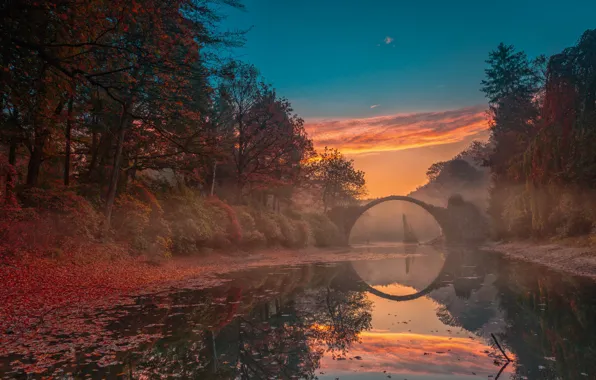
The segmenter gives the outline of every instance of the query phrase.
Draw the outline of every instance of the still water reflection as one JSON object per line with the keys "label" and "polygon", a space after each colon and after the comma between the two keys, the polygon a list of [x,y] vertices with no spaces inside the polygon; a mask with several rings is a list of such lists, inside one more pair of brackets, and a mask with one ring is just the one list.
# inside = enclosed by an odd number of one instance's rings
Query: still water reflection
{"label": "still water reflection", "polygon": [[[596,284],[529,264],[507,261],[494,254],[462,248],[438,251],[430,248],[395,246],[354,248],[358,251],[402,252],[404,256],[397,259],[267,268],[233,274],[225,284],[210,289],[177,291],[172,293],[140,298],[108,327],[124,337],[139,334],[162,334],[162,338],[133,350],[117,352],[109,363],[94,362],[64,363],[61,370],[73,377],[150,379],[175,377],[189,379],[291,379],[295,378],[346,379],[596,379]],[[495,344],[492,333],[513,361],[509,365]],[[20,377],[14,372],[7,377]]]}

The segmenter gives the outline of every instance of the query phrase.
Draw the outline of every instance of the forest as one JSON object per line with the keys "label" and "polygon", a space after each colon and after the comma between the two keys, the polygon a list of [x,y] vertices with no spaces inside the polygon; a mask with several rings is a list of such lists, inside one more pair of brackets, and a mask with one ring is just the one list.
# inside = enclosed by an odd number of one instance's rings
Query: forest
{"label": "forest", "polygon": [[[218,249],[250,249],[275,246],[294,248],[338,245],[342,237],[325,212],[336,206],[356,203],[366,195],[365,174],[339,151],[329,147],[317,153],[301,119],[288,100],[278,93],[252,64],[229,57],[228,50],[244,45],[247,32],[222,30],[226,9],[244,10],[244,5],[236,0],[179,0],[167,4],[156,0],[72,2],[54,1],[39,2],[9,1],[2,9],[0,95],[0,255],[5,258],[66,256],[75,251],[91,256],[113,249],[160,259]],[[490,136],[488,142],[476,142],[454,159],[432,165],[428,171],[428,182],[409,195],[439,204],[458,192],[488,213],[495,239],[564,237],[590,235],[596,218],[596,155],[591,147],[596,119],[596,30],[587,30],[572,47],[550,57],[528,58],[524,52],[502,43],[489,54],[485,78],[480,85],[489,102]]]}
{"label": "forest", "polygon": [[496,238],[528,238],[565,237],[590,235],[596,220],[596,154],[592,145],[596,135],[596,29],[585,31],[576,44],[550,57],[540,56],[530,61],[525,53],[509,45],[501,44],[489,54],[485,79],[482,83],[482,90],[489,102],[489,112],[491,119],[489,144],[491,149],[477,156],[490,170],[492,176],[488,212],[492,221]]}
{"label": "forest", "polygon": [[55,0],[39,2],[25,1],[6,2],[2,11],[0,62],[0,258],[40,257],[69,258],[76,251],[87,257],[100,257],[103,252],[122,251],[131,256],[143,255],[155,259],[199,253],[213,249],[232,250],[276,246],[292,248],[336,245],[339,241],[338,230],[323,213],[329,208],[351,202],[366,192],[364,175],[335,148],[316,152],[301,120],[288,100],[278,94],[253,65],[229,57],[229,50],[243,45],[247,31],[226,31],[221,25],[227,10],[244,10],[244,5],[237,0],[179,0],[167,2],[153,0],[69,2]]}

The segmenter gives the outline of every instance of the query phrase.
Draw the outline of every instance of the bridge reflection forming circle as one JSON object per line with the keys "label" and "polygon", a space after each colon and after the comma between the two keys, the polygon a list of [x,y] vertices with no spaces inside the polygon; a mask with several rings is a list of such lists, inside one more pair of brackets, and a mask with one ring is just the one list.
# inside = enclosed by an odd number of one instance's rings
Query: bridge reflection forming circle
{"label": "bridge reflection forming circle", "polygon": [[405,295],[392,295],[377,289],[366,282],[358,272],[354,266],[354,263],[351,264],[351,268],[356,281],[359,283],[359,288],[381,298],[397,302],[411,301],[426,296],[431,292],[446,285],[446,283],[451,277],[451,268],[457,266],[461,263],[461,259],[460,255],[447,253],[444,261],[437,275],[430,284],[414,293]]}

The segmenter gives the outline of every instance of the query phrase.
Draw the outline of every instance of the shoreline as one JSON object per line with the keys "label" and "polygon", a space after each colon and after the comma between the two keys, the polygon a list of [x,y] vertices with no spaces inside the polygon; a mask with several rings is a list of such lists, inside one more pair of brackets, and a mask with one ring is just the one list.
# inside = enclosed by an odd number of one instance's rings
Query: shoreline
{"label": "shoreline", "polygon": [[[123,308],[136,308],[138,297],[157,296],[166,297],[180,290],[201,289],[225,284],[227,280],[222,275],[243,270],[276,266],[315,265],[345,261],[378,260],[403,256],[395,253],[372,253],[348,250],[344,247],[332,248],[313,248],[295,250],[274,248],[252,252],[239,252],[231,253],[215,252],[199,257],[176,258],[158,263],[148,261],[144,258],[131,258],[121,257],[114,260],[98,260],[81,264],[67,258],[57,259],[34,258],[18,261],[0,260],[0,358],[13,357],[18,358],[10,363],[15,368],[26,373],[43,374],[55,364],[54,356],[59,353],[71,352],[75,346],[80,351],[109,345],[123,351],[151,343],[162,336],[158,333],[143,333],[132,339],[116,335],[109,329],[109,324],[119,316]],[[56,345],[56,336],[69,337],[67,342]]]}
{"label": "shoreline", "polygon": [[51,314],[54,320],[60,315],[77,314],[82,310],[106,308],[140,295],[184,288],[202,288],[216,285],[222,282],[220,275],[254,268],[283,265],[287,266],[355,260],[377,260],[401,256],[393,253],[382,254],[350,251],[347,247],[323,248],[312,248],[298,249],[273,248],[251,252],[237,252],[233,253],[215,252],[197,257],[181,257],[154,263],[143,258],[122,257],[112,260],[101,260],[80,264],[66,258],[60,259],[36,258],[12,261],[0,260],[0,342],[4,332],[27,331],[37,326],[40,320],[48,320]]}
{"label": "shoreline", "polygon": [[519,260],[545,266],[552,269],[574,275],[596,280],[596,250],[592,247],[580,247],[554,243],[538,242],[520,241],[518,242],[496,243],[489,243],[482,246],[482,249],[496,252],[509,259]]}

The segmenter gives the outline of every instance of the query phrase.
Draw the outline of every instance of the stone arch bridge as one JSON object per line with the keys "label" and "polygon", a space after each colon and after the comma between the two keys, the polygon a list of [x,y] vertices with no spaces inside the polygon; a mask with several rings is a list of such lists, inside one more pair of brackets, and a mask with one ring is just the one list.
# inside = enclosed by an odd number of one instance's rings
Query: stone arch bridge
{"label": "stone arch bridge", "polygon": [[337,226],[343,236],[347,245],[351,231],[359,218],[368,210],[380,204],[390,201],[402,201],[414,204],[420,207],[429,213],[437,222],[441,229],[446,242],[453,243],[461,243],[480,242],[485,240],[488,236],[488,225],[486,219],[474,204],[464,201],[461,196],[455,195],[449,198],[447,207],[436,206],[414,198],[406,196],[393,195],[387,197],[376,199],[364,205],[343,207],[335,207],[328,212],[328,216]]}

